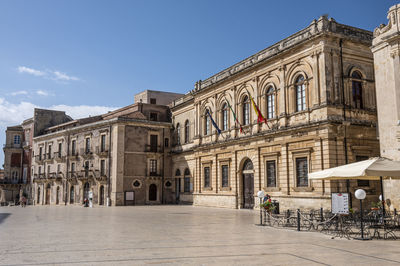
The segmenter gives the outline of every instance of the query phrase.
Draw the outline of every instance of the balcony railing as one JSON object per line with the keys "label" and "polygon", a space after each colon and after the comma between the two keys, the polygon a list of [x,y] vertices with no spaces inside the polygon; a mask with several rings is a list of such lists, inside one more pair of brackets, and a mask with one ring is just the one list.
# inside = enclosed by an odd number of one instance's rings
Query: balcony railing
{"label": "balcony railing", "polygon": [[59,152],[54,152],[54,159],[58,162],[64,162],[65,160],[65,156],[61,155],[63,154]]}
{"label": "balcony railing", "polygon": [[96,151],[95,153],[100,157],[107,157],[108,155],[108,150],[104,148],[103,150],[101,146],[96,146],[95,151]]}
{"label": "balcony railing", "polygon": [[54,159],[51,153],[47,153],[44,160],[49,162],[53,160]]}
{"label": "balcony railing", "polygon": [[91,149],[81,148],[80,151],[80,156],[84,157],[82,158],[87,158],[92,156],[93,152],[92,153]]}
{"label": "balcony railing", "polygon": [[5,179],[0,179],[0,184],[27,184],[26,180],[25,182],[21,179],[16,179],[18,180],[14,179],[4,178]]}
{"label": "balcony railing", "polygon": [[145,151],[148,152],[162,152],[161,146],[158,145],[158,146],[146,144],[145,147]]}
{"label": "balcony railing", "polygon": [[35,162],[40,164],[43,163],[46,157],[45,155],[35,155]]}

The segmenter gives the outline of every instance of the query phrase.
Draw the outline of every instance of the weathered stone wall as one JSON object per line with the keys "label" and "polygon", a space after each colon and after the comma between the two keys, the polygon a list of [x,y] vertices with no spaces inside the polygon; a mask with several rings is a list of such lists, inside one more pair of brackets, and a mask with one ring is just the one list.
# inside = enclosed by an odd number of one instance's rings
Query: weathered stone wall
{"label": "weathered stone wall", "polygon": [[[400,38],[400,32],[399,28],[400,24],[400,5],[394,5],[389,9],[387,18],[389,20],[387,25],[381,24],[374,32],[373,44],[371,48],[374,55],[375,73],[376,88],[379,124],[379,136],[381,156],[395,160],[400,162],[400,127],[399,129],[400,113],[400,46],[399,42]],[[392,209],[396,208],[400,210],[400,197],[398,192],[400,189],[400,180],[391,180],[384,181],[384,190],[388,205]]]}

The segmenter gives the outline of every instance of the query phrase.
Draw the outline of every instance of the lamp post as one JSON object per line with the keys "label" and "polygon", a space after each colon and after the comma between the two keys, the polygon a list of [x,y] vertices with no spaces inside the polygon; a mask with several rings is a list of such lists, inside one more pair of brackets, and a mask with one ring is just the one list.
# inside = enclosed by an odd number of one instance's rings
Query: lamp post
{"label": "lamp post", "polygon": [[257,197],[259,198],[260,202],[260,225],[263,225],[262,220],[262,208],[261,203],[262,205],[262,199],[263,199],[265,195],[264,191],[260,190],[259,192],[258,190]]}
{"label": "lamp post", "polygon": [[366,192],[362,189],[357,189],[355,192],[355,197],[360,200],[360,216],[361,234],[361,238],[356,238],[354,239],[361,240],[370,240],[370,238],[364,238],[363,218],[363,213],[362,200],[365,199],[366,195]]}

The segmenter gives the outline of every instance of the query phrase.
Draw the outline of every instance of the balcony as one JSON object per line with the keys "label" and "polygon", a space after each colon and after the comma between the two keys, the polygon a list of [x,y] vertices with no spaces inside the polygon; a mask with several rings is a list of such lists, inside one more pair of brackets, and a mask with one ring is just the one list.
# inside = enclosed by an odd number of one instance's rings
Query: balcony
{"label": "balcony", "polygon": [[87,149],[81,148],[80,151],[80,156],[85,159],[91,158],[93,156],[93,152],[89,149]]}
{"label": "balcony", "polygon": [[28,182],[25,182],[21,179],[15,179],[3,178],[5,179],[0,179],[0,184],[25,184]]}
{"label": "balcony", "polygon": [[13,143],[14,144],[3,144],[3,148],[12,149],[18,148],[17,149],[22,147],[21,143],[17,144]]}
{"label": "balcony", "polygon": [[78,173],[75,171],[70,171],[69,173],[68,171],[68,174],[67,178],[70,179],[74,179],[78,178]]}
{"label": "balcony", "polygon": [[54,159],[58,162],[65,162],[66,156],[64,156],[59,152],[54,152]]}
{"label": "balcony", "polygon": [[79,159],[79,155],[76,151],[75,153],[70,154],[68,157],[71,161],[78,161]]}
{"label": "balcony", "polygon": [[161,146],[158,146],[146,144],[145,147],[145,152],[154,152],[154,153],[158,152],[162,152],[162,150]]}
{"label": "balcony", "polygon": [[30,142],[28,141],[24,141],[23,144],[23,148],[30,148]]}
{"label": "balcony", "polygon": [[51,153],[47,153],[44,159],[46,163],[47,162],[52,162],[54,158],[53,157]]}
{"label": "balcony", "polygon": [[45,155],[38,155],[34,156],[35,158],[35,162],[38,164],[43,164],[45,159]]}
{"label": "balcony", "polygon": [[97,152],[95,152],[99,157],[106,158],[108,157],[108,150],[106,149],[101,149],[101,147],[100,146],[96,146],[95,151]]}

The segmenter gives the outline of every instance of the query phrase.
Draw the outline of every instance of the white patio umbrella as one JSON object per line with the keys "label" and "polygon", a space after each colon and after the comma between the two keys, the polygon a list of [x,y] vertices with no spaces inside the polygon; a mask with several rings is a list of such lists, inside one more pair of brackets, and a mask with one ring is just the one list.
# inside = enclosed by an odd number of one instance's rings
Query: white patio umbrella
{"label": "white patio umbrella", "polygon": [[311,173],[308,175],[309,179],[330,180],[362,179],[365,180],[379,180],[383,177],[389,177],[400,178],[400,162],[394,161],[384,158],[379,157],[375,157],[367,160],[362,161],[340,166],[316,172]]}
{"label": "white patio umbrella", "polygon": [[366,160],[324,170],[316,172],[311,173],[308,175],[309,179],[314,180],[343,180],[352,179],[375,180],[380,180],[381,189],[382,197],[382,201],[384,201],[383,183],[381,179],[390,177],[400,179],[400,162],[390,160],[386,158],[376,157]]}

